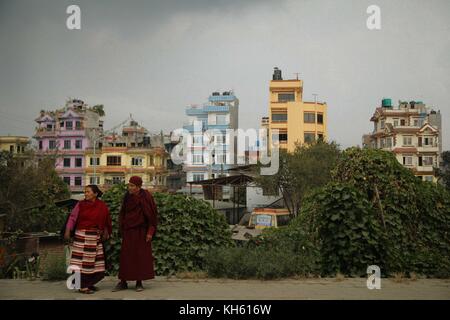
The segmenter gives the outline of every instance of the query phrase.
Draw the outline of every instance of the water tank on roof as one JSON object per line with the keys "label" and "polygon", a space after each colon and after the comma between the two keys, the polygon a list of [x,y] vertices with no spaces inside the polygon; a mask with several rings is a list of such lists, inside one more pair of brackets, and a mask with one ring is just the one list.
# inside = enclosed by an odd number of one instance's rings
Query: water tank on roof
{"label": "water tank on roof", "polygon": [[273,80],[283,80],[282,77],[282,71],[276,67],[275,66],[273,76]]}
{"label": "water tank on roof", "polygon": [[388,108],[392,107],[392,99],[388,98],[384,98],[383,100],[382,98],[382,107]]}

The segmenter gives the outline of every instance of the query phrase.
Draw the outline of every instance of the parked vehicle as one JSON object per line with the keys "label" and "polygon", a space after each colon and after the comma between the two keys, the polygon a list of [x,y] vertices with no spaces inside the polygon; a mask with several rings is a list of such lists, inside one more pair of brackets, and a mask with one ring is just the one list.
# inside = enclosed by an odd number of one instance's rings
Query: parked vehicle
{"label": "parked vehicle", "polygon": [[233,233],[231,239],[243,241],[248,241],[250,238],[255,237],[262,233],[265,228],[278,228],[286,225],[290,222],[290,217],[288,209],[268,208],[255,208],[251,214],[247,214],[242,218],[240,223],[232,227],[231,229]]}

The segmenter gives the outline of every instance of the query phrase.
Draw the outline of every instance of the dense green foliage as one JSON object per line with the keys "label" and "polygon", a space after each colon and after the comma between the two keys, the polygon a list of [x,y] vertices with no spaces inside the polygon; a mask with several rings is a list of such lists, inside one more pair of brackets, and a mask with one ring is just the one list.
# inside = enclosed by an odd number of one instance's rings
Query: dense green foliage
{"label": "dense green foliage", "polygon": [[0,152],[0,214],[6,214],[6,227],[7,231],[14,231],[21,230],[25,232],[32,232],[47,231],[54,232],[59,231],[66,218],[66,211],[53,205],[55,201],[69,198],[70,193],[66,185],[57,174],[54,168],[54,159],[48,157],[39,159],[31,153],[26,154],[16,157],[8,152]]}
{"label": "dense green foliage", "polygon": [[400,164],[392,153],[371,149],[350,148],[345,151],[342,159],[333,171],[333,182],[308,197],[300,215],[301,220],[320,248],[322,259],[322,272],[327,275],[337,271],[352,275],[364,275],[369,264],[379,265],[385,275],[397,272],[414,272],[434,276],[450,276],[450,195],[441,186],[422,181],[413,175],[411,171]]}
{"label": "dense green foliage", "polygon": [[[158,210],[158,228],[152,243],[155,260],[156,274],[161,275],[167,275],[185,271],[197,271],[203,269],[206,255],[212,249],[218,247],[228,247],[231,243],[231,234],[224,216],[216,212],[209,203],[189,197],[178,195],[172,195],[160,193],[153,193]],[[103,199],[109,206],[113,222],[113,238],[107,245],[107,257],[110,265],[109,269],[111,273],[117,273],[119,266],[120,242],[118,231],[118,215],[125,190],[125,185],[117,185],[103,194]]]}

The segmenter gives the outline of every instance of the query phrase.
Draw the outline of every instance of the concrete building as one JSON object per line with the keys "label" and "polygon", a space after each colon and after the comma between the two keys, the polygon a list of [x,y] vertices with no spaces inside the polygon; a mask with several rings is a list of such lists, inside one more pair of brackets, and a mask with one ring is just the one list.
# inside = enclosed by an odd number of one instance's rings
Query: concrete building
{"label": "concrete building", "polygon": [[262,125],[269,128],[269,144],[273,144],[272,140],[274,135],[273,130],[278,129],[279,133],[278,137],[280,149],[284,149],[290,152],[294,151],[297,143],[301,144],[311,142],[317,139],[322,139],[326,140],[328,135],[327,126],[327,104],[324,102],[309,102],[303,101],[303,81],[296,79],[283,80],[281,70],[275,67],[273,77],[270,82],[269,93],[269,117],[262,118]]}
{"label": "concrete building", "polygon": [[41,111],[39,117],[35,120],[38,125],[34,136],[38,145],[38,154],[45,155],[49,155],[55,157],[56,163],[56,170],[61,177],[68,185],[72,192],[83,192],[84,186],[84,174],[86,166],[84,155],[86,148],[92,147],[92,138],[95,134],[103,132],[103,122],[101,119],[102,115],[94,107],[90,107],[83,101],[76,99],[69,99],[63,108],[53,111]]}
{"label": "concrete building", "polygon": [[107,133],[102,137],[94,153],[93,147],[86,148],[85,153],[86,170],[85,171],[85,184],[97,184],[105,190],[115,184],[127,182],[131,176],[136,175],[141,177],[143,181],[143,187],[155,191],[165,191],[166,187],[167,165],[168,153],[166,152],[160,135],[153,136],[149,135],[147,129],[141,126],[136,121],[132,120],[122,127],[120,134],[113,132]]}
{"label": "concrete building", "polygon": [[[189,131],[192,137],[192,141],[188,143],[187,158],[183,169],[186,173],[186,182],[197,181],[228,175],[226,171],[235,165],[235,149],[230,153],[230,148],[235,148],[236,144],[233,137],[227,134],[226,130],[230,129],[234,130],[238,128],[238,121],[239,101],[232,91],[221,92],[214,92],[208,97],[208,102],[202,105],[192,105],[186,108],[186,114],[189,120],[184,124],[183,128]],[[203,141],[203,136],[206,130],[215,130],[212,140],[218,147],[216,151],[212,154],[207,150],[206,145],[207,141]],[[201,192],[201,187],[196,185],[192,185],[192,192]]]}
{"label": "concrete building", "polygon": [[30,140],[28,137],[22,136],[0,136],[0,151],[5,151],[10,152],[16,155],[24,154],[25,152],[28,148],[30,144]]}
{"label": "concrete building", "polygon": [[398,106],[393,107],[391,99],[383,99],[380,107],[377,107],[371,119],[374,125],[373,133],[363,135],[363,147],[379,148],[393,152],[400,163],[413,171],[415,175],[427,181],[437,182],[435,168],[439,168],[440,156],[442,152],[442,136],[441,115],[440,111],[436,111],[431,108],[426,106],[422,101],[399,101]]}

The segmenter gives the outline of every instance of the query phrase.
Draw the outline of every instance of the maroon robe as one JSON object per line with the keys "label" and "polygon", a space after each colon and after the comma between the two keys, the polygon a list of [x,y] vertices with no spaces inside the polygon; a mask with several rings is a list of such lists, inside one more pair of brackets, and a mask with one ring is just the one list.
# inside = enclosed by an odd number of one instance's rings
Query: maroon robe
{"label": "maroon robe", "polygon": [[151,241],[146,242],[146,235],[155,236],[157,225],[157,208],[152,195],[147,190],[141,189],[137,195],[126,193],[119,216],[119,226],[122,237],[122,241],[120,258],[119,279],[123,281],[137,281],[150,279],[154,279],[154,261],[152,253],[152,246]]}

